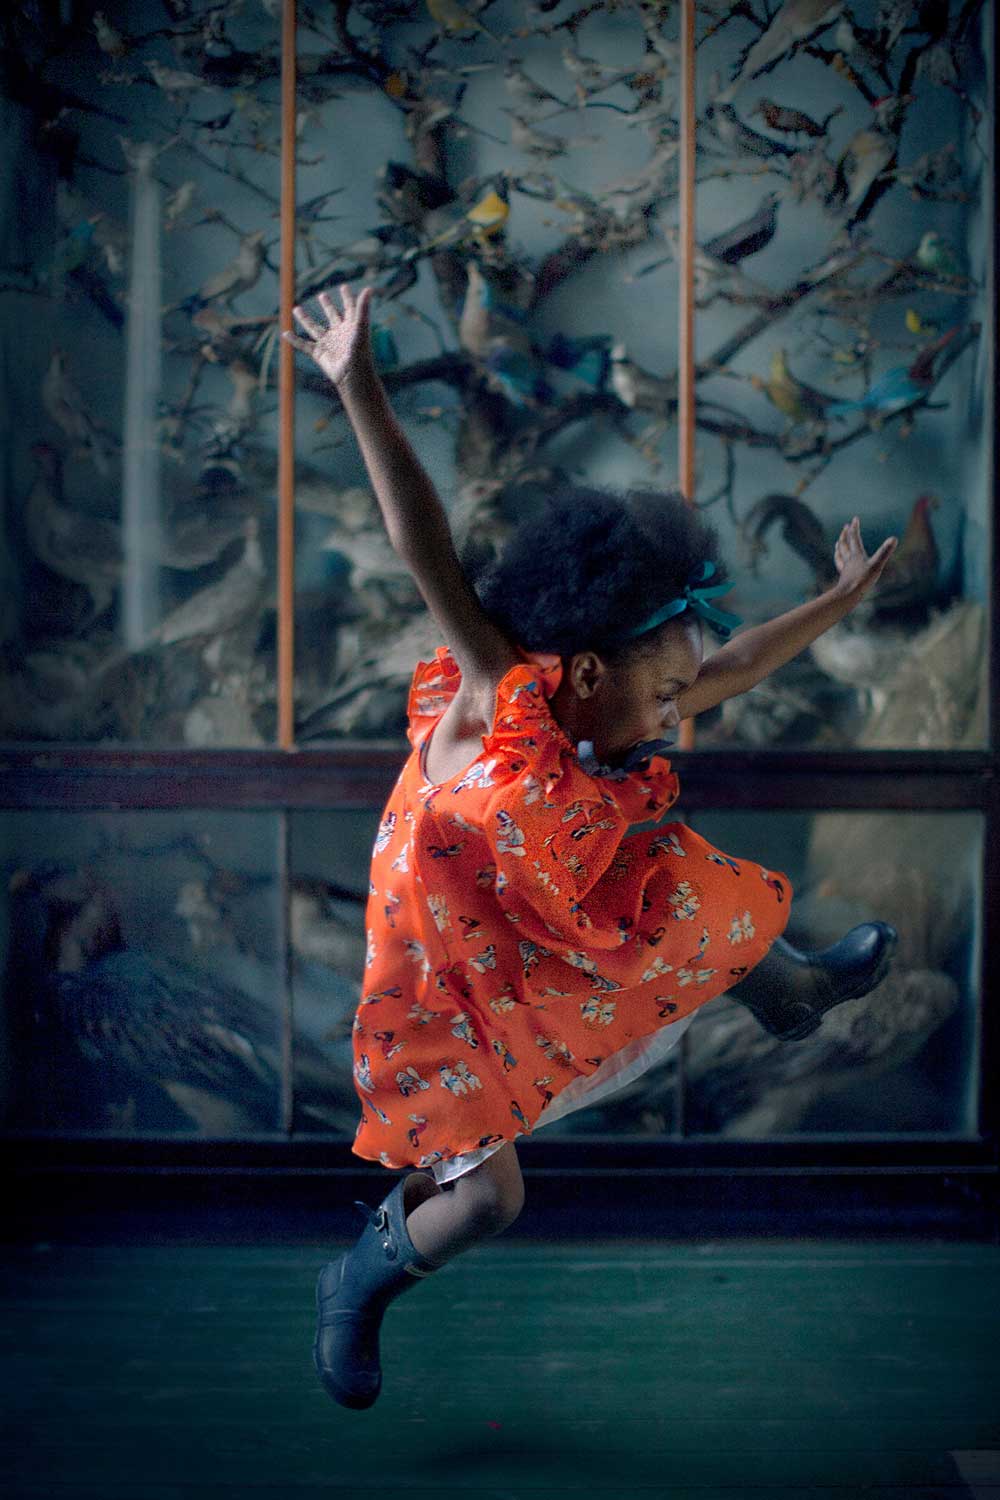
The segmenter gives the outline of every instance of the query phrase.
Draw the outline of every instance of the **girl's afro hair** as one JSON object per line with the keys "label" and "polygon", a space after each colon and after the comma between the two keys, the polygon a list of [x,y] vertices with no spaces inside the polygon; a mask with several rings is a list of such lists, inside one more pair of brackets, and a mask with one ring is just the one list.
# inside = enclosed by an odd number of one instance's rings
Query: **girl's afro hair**
{"label": "girl's afro hair", "polygon": [[641,625],[656,609],[683,592],[685,583],[703,560],[716,564],[710,584],[729,581],[720,553],[717,532],[675,492],[632,490],[622,493],[598,487],[572,487],[546,499],[541,515],[521,518],[499,555],[474,562],[467,571],[486,613],[508,638],[530,651],[553,651],[565,657],[589,649],[611,661],[655,650],[660,635],[673,621],[629,641],[628,630]]}

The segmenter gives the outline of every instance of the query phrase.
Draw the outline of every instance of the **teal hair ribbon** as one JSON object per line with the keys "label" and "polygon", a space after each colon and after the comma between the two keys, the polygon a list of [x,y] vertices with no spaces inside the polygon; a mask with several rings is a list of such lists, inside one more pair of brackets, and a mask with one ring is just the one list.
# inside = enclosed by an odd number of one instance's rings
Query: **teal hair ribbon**
{"label": "teal hair ribbon", "polygon": [[741,617],[712,605],[708,600],[729,591],[733,584],[726,582],[705,586],[703,581],[711,577],[716,570],[714,562],[704,560],[690,576],[685,586],[683,595],[672,600],[662,607],[643,624],[627,633],[628,639],[642,634],[689,608],[715,627],[725,638],[735,629],[744,623]]}

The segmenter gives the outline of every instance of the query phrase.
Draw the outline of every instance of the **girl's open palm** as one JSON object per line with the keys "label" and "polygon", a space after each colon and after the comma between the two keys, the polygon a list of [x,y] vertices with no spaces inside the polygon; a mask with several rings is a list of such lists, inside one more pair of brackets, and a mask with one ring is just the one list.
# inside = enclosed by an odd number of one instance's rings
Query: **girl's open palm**
{"label": "girl's open palm", "polygon": [[866,552],[861,537],[859,517],[855,516],[842,530],[835,546],[834,558],[839,577],[836,588],[839,592],[858,599],[877,581],[895,549],[898,539],[894,536],[888,537],[870,558]]}
{"label": "girl's open palm", "polygon": [[299,306],[293,307],[293,313],[309,338],[296,337],[291,331],[284,331],[282,336],[296,349],[310,356],[334,384],[342,384],[360,374],[367,374],[375,369],[370,343],[369,310],[373,288],[364,286],[356,300],[346,283],[339,287],[344,310],[342,314],[326,291],[317,293],[317,299],[327,319],[328,325],[325,329]]}

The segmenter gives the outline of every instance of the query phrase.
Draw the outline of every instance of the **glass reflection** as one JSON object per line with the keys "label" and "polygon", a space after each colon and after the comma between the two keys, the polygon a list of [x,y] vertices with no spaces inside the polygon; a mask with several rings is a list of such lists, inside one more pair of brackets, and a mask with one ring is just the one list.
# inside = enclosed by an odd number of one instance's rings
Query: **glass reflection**
{"label": "glass reflection", "polygon": [[7,1130],[226,1137],[279,1131],[283,956],[280,950],[280,891],[275,881],[278,823],[274,814],[193,812],[89,813],[6,813],[3,826],[6,944],[4,976],[3,1123]]}
{"label": "glass reflection", "polygon": [[870,994],[836,1005],[813,1036],[798,1042],[780,1042],[764,1032],[741,1006],[724,996],[697,1014],[686,1043],[684,1116],[686,1132],[738,1139],[817,1133],[844,1135],[927,1133],[975,1134],[977,1128],[979,911],[981,904],[982,818],[976,813],[828,812],[810,814],[701,812],[691,822],[708,839],[786,870],[796,889],[786,938],[804,951],[823,950],[859,923],[879,919],[894,925],[900,938],[890,973]]}

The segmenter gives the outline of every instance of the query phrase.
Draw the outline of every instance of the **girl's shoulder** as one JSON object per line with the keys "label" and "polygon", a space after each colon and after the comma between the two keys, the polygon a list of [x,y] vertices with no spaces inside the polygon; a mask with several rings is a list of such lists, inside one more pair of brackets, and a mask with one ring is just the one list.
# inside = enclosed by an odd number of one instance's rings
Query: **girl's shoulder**
{"label": "girl's shoulder", "polygon": [[[561,658],[556,653],[523,653],[523,659],[512,664],[495,683],[482,688],[484,737],[487,741],[503,727],[510,729],[551,718],[547,700],[557,688],[562,675]],[[417,662],[412,678],[407,701],[407,736],[411,746],[417,747],[443,715],[461,688],[463,675],[449,648],[441,644],[431,660]]]}

